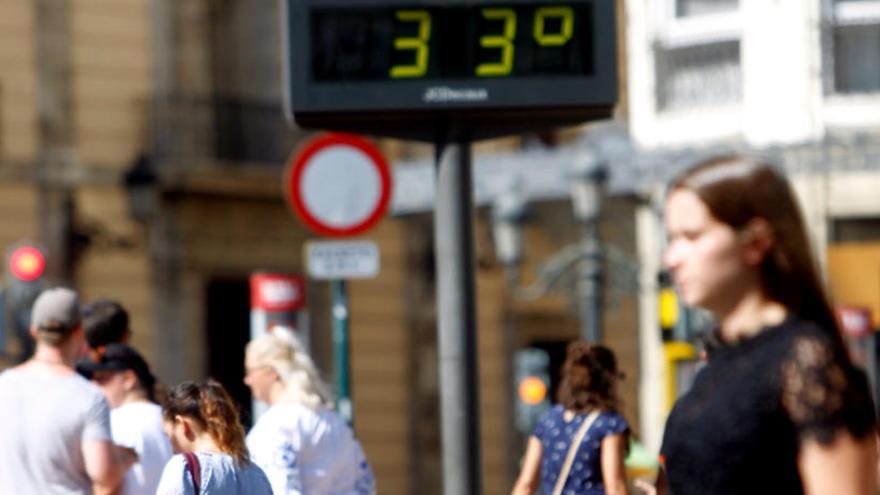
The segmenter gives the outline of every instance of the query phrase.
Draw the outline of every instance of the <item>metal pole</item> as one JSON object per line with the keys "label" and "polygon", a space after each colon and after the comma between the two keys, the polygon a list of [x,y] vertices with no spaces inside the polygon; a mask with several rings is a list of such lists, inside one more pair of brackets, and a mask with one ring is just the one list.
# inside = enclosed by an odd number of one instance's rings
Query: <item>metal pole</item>
{"label": "metal pole", "polygon": [[437,183],[434,232],[437,284],[438,339],[444,491],[444,495],[476,495],[481,493],[479,412],[477,388],[477,348],[475,314],[473,210],[470,143],[464,139],[451,146],[437,145]]}
{"label": "metal pole", "polygon": [[350,426],[353,422],[353,411],[350,387],[349,336],[349,312],[347,298],[346,280],[331,280],[332,295],[333,338],[334,350],[334,362],[337,392],[337,411]]}
{"label": "metal pole", "polygon": [[598,228],[598,222],[594,220],[589,220],[584,223],[585,232],[583,241],[584,257],[580,264],[580,268],[578,286],[581,312],[580,319],[580,330],[581,338],[589,342],[598,344],[602,342],[602,264],[601,243]]}

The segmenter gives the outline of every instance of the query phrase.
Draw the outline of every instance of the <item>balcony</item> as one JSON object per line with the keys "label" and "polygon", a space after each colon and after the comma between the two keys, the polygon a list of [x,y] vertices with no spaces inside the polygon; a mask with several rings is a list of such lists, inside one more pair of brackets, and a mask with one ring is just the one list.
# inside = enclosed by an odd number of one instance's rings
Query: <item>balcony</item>
{"label": "balcony", "polygon": [[194,97],[179,94],[154,102],[154,132],[158,153],[177,162],[220,162],[227,165],[282,166],[302,134],[301,130],[287,123],[284,116],[281,100],[261,99],[218,95],[210,97]]}

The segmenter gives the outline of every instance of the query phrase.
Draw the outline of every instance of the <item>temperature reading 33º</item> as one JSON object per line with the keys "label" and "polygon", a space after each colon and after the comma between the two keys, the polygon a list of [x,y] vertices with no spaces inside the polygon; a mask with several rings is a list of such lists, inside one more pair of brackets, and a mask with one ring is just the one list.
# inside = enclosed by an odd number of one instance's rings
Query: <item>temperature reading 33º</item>
{"label": "temperature reading 33\u00ba", "polygon": [[580,1],[556,4],[512,5],[495,4],[479,7],[435,7],[342,9],[314,7],[311,12],[312,76],[316,82],[375,81],[402,81],[446,79],[589,76],[594,72],[591,2]]}

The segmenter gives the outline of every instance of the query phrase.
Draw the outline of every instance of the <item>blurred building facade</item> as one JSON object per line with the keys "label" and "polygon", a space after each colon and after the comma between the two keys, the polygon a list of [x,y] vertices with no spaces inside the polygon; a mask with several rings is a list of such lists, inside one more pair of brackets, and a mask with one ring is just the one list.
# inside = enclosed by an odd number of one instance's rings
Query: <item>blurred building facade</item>
{"label": "blurred building facade", "polygon": [[[306,134],[285,124],[282,111],[280,3],[237,0],[96,0],[88,2],[0,0],[0,213],[0,248],[28,238],[47,249],[49,281],[77,287],[86,301],[99,297],[116,297],[132,312],[133,344],[143,351],[164,383],[212,375],[224,382],[238,399],[248,398],[243,383],[243,347],[248,337],[248,276],[256,270],[303,274],[302,244],[312,237],[287,210],[281,186],[284,161]],[[366,236],[380,244],[381,276],[350,284],[352,377],[356,431],[376,471],[381,494],[440,493],[441,479],[432,228],[429,208],[395,207],[394,213]],[[505,493],[511,486],[522,450],[523,435],[514,430],[511,348],[537,344],[552,353],[557,366],[565,343],[578,335],[577,301],[568,295],[575,281],[566,279],[549,294],[533,301],[514,301],[493,248],[489,205],[482,201],[476,224],[481,427],[485,493]],[[529,256],[522,269],[523,284],[533,279],[542,261],[579,238],[568,198],[540,205],[526,231]],[[327,284],[309,282],[306,293],[312,348],[322,369],[331,370],[329,296]],[[606,323],[615,346],[624,350],[625,370],[637,365],[636,298],[631,289],[620,291],[609,304],[619,308]],[[631,253],[635,229],[632,202],[623,197],[602,224],[603,231]],[[399,162],[431,154],[428,148],[385,140],[380,146]],[[481,144],[482,153],[524,149],[547,138],[534,136]],[[20,343],[7,334],[0,368],[11,365]],[[411,186],[398,186],[397,205],[413,200],[412,192],[427,187],[423,180]],[[625,393],[630,416],[636,417],[636,381],[629,381]]]}

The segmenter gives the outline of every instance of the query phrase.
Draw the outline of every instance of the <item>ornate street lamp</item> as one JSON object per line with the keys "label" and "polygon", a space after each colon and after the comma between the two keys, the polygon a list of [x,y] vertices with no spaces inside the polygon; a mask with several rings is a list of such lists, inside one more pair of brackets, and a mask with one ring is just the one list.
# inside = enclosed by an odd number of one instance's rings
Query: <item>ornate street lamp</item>
{"label": "ornate street lamp", "polygon": [[598,227],[606,170],[604,162],[590,150],[584,150],[577,155],[568,178],[571,184],[570,194],[575,217],[583,226],[583,236],[581,242],[564,247],[543,264],[534,283],[527,287],[519,287],[518,266],[523,256],[523,241],[522,224],[527,210],[527,200],[518,188],[511,188],[496,197],[492,204],[492,233],[497,257],[504,266],[507,273],[508,282],[518,299],[537,299],[547,293],[554,284],[573,269],[577,270],[577,298],[580,315],[581,338],[591,342],[600,342],[602,337],[602,250]]}
{"label": "ornate street lamp", "polygon": [[145,153],[141,153],[124,175],[123,182],[128,194],[129,215],[134,220],[145,223],[153,219],[159,207],[159,178],[150,156]]}

